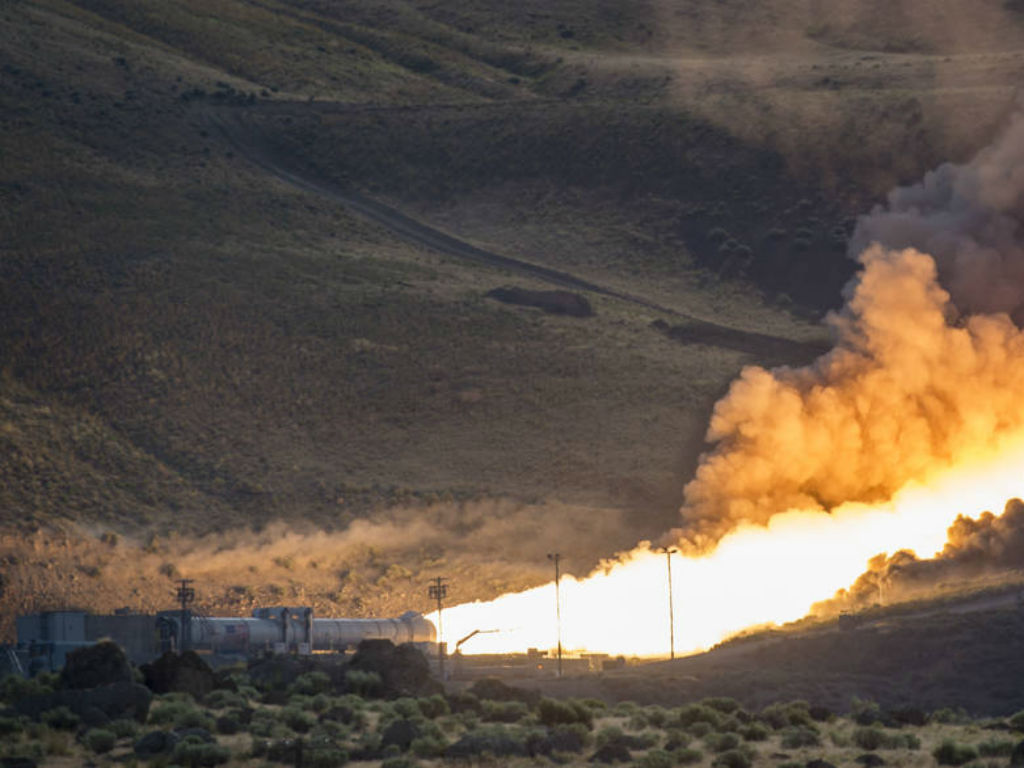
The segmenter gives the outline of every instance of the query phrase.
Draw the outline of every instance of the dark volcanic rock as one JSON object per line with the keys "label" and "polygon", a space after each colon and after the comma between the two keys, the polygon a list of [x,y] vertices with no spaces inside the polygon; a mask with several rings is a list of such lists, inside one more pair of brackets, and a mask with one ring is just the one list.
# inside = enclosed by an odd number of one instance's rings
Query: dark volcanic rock
{"label": "dark volcanic rock", "polygon": [[879,766],[885,765],[885,760],[879,755],[872,753],[866,753],[855,758],[855,762],[864,766],[867,768],[876,768]]}
{"label": "dark volcanic rock", "polygon": [[185,692],[200,700],[217,686],[217,677],[211,668],[193,651],[186,651],[179,655],[169,651],[150,664],[146,664],[141,667],[146,686],[156,693]]}
{"label": "dark volcanic rock", "polygon": [[179,737],[175,733],[157,730],[146,734],[134,743],[134,752],[140,757],[145,758],[171,752],[179,741]]}
{"label": "dark volcanic rock", "polygon": [[381,743],[383,747],[394,745],[398,746],[403,752],[408,750],[412,742],[422,735],[422,729],[414,722],[407,719],[400,719],[392,722],[387,726],[381,736]]}
{"label": "dark volcanic rock", "polygon": [[82,647],[67,654],[65,666],[60,674],[59,687],[69,689],[89,689],[121,682],[132,683],[133,679],[131,667],[123,650],[115,642],[103,641],[91,646]]}
{"label": "dark volcanic rock", "polygon": [[591,317],[594,313],[592,307],[586,298],[579,294],[562,290],[532,290],[516,287],[501,287],[489,291],[486,296],[502,302],[516,305],[537,307],[547,313],[577,317]]}
{"label": "dark volcanic rock", "polygon": [[377,673],[382,680],[384,696],[388,698],[403,696],[427,696],[437,693],[443,693],[443,686],[436,680],[432,678],[426,656],[409,643],[397,646],[387,640],[365,640],[360,643],[350,663],[352,669]]}

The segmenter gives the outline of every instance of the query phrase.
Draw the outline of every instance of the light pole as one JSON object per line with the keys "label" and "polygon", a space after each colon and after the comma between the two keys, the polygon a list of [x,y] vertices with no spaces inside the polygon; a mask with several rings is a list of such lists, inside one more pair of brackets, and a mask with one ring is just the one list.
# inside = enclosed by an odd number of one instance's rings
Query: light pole
{"label": "light pole", "polygon": [[440,678],[443,682],[445,678],[444,669],[444,652],[442,618],[442,601],[447,595],[447,586],[444,582],[448,579],[441,577],[436,577],[428,589],[428,596],[432,599],[436,599],[437,604],[438,624],[438,648],[439,670]]}
{"label": "light pole", "polygon": [[547,554],[548,559],[554,563],[555,577],[556,611],[557,633],[557,677],[562,677],[562,651],[561,628],[560,580],[560,553]]}
{"label": "light pole", "polygon": [[673,548],[663,547],[655,551],[663,552],[666,556],[667,568],[668,590],[669,625],[670,643],[670,659],[674,659],[674,609],[671,559],[671,555],[679,551]]}

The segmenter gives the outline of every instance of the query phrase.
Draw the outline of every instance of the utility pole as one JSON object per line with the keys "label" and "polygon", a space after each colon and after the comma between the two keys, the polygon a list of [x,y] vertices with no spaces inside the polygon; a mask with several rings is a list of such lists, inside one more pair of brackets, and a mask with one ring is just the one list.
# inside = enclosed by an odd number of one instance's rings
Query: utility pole
{"label": "utility pole", "polygon": [[560,553],[547,554],[548,559],[554,563],[555,577],[556,611],[557,633],[557,677],[562,677],[562,639],[561,616],[560,589]]}
{"label": "utility pole", "polygon": [[180,605],[180,634],[179,653],[188,650],[190,636],[189,605],[195,601],[195,590],[190,586],[194,580],[184,578],[180,580],[176,595]]}
{"label": "utility pole", "polygon": [[443,583],[448,579],[441,577],[436,577],[428,589],[428,595],[431,599],[435,599],[437,603],[438,627],[438,649],[439,671],[440,678],[443,682],[445,678],[444,657],[443,631],[442,622],[442,601],[447,595],[447,584]]}
{"label": "utility pole", "polygon": [[663,547],[655,551],[663,552],[666,556],[667,568],[668,590],[669,625],[670,643],[670,659],[674,659],[674,609],[671,558],[672,554],[679,552],[673,548]]}

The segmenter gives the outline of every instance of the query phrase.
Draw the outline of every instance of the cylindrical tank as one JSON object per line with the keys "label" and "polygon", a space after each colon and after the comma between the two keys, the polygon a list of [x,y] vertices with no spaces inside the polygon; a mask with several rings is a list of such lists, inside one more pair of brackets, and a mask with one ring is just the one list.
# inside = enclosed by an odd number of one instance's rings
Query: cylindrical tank
{"label": "cylindrical tank", "polygon": [[319,651],[344,650],[356,647],[362,640],[375,639],[389,640],[397,645],[405,643],[432,643],[436,641],[436,631],[434,625],[420,614],[411,611],[397,618],[369,619],[313,618],[312,608],[275,607],[256,609],[252,617],[210,617],[192,616],[189,623],[189,648],[210,650],[215,653],[229,653],[250,654],[265,651],[294,650]]}

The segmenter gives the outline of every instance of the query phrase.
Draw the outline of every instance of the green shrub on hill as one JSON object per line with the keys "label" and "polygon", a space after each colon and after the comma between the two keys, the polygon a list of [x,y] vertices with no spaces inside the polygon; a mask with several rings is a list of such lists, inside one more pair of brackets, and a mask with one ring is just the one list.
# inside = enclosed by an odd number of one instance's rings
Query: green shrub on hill
{"label": "green shrub on hill", "polygon": [[978,751],[969,745],[959,744],[951,740],[947,739],[934,749],[932,753],[939,765],[961,766],[978,758]]}

